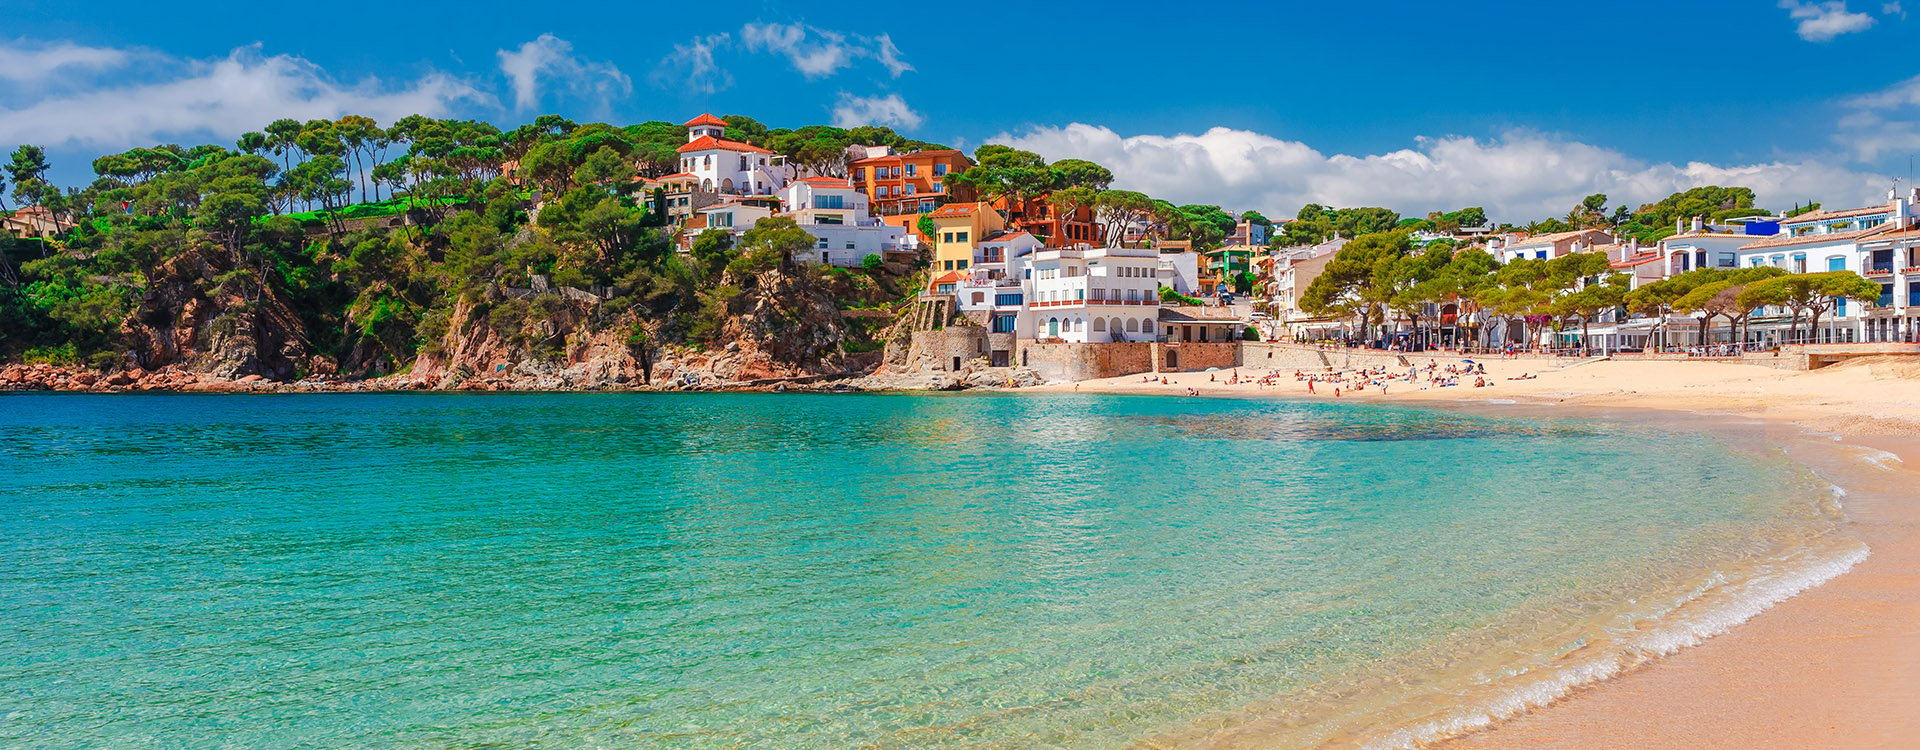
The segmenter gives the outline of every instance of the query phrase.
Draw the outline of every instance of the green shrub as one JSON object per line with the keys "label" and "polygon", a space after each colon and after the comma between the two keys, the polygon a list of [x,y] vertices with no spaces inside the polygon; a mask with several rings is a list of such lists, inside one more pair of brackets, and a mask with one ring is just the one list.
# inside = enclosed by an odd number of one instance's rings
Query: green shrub
{"label": "green shrub", "polygon": [[79,358],[74,344],[70,342],[56,346],[44,346],[27,349],[21,356],[21,361],[26,364],[35,365],[48,365],[64,367],[78,366]]}

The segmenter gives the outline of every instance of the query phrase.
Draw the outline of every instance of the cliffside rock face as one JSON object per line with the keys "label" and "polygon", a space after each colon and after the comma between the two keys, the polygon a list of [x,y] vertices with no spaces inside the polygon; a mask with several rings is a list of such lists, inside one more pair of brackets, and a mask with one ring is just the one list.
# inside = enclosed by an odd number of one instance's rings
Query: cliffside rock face
{"label": "cliffside rock face", "polygon": [[731,301],[720,339],[729,343],[712,361],[714,375],[733,381],[747,381],[771,378],[845,374],[849,362],[843,353],[849,327],[831,294],[802,275],[772,269],[742,280],[743,293]]}
{"label": "cliffside rock face", "polygon": [[616,387],[645,380],[635,347],[627,343],[634,319],[631,315],[601,316],[599,299],[592,296],[554,293],[512,295],[495,289],[479,300],[459,303],[450,317],[447,332],[438,343],[421,350],[409,374],[401,377],[413,387],[480,390],[566,390]]}
{"label": "cliffside rock face", "polygon": [[303,323],[272,287],[251,278],[222,278],[233,270],[224,257],[202,252],[182,254],[161,266],[145,296],[121,327],[131,345],[132,365],[153,370],[174,365],[228,379],[256,375],[283,380],[313,366]]}

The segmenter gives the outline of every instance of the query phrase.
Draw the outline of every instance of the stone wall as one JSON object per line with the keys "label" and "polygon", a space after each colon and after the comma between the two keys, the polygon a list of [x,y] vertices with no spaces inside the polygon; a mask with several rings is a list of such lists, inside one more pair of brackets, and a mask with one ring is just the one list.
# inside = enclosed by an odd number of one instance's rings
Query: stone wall
{"label": "stone wall", "polygon": [[1019,347],[1018,363],[1032,369],[1048,381],[1076,381],[1153,371],[1156,343],[1092,343],[1038,342],[1026,341]]}
{"label": "stone wall", "polygon": [[1208,368],[1229,369],[1240,365],[1240,344],[1236,342],[1222,343],[1185,343],[1174,345],[1150,342],[1126,343],[1062,343],[1023,342],[1019,351],[1020,363],[1034,370],[1049,381],[1073,381],[1115,377],[1153,372],[1204,370]]}
{"label": "stone wall", "polygon": [[905,367],[906,372],[921,374],[956,371],[965,368],[967,362],[988,356],[989,348],[987,329],[975,326],[951,326],[942,329],[912,332]]}
{"label": "stone wall", "polygon": [[[1158,351],[1156,357],[1160,371],[1201,371],[1210,368],[1229,369],[1242,366],[1242,343],[1199,343],[1187,342],[1172,345],[1156,344]],[[1170,360],[1168,354],[1174,355]]]}

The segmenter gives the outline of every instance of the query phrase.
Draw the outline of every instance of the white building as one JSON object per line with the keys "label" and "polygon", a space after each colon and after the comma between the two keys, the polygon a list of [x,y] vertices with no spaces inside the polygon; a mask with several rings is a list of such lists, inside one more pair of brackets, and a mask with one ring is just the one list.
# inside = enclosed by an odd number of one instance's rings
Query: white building
{"label": "white building", "polygon": [[1001,232],[976,244],[973,250],[973,259],[968,269],[943,273],[936,281],[936,290],[954,294],[957,310],[985,320],[991,333],[1018,334],[1031,329],[1027,287],[1034,254],[1044,248],[1044,244],[1029,232]]}
{"label": "white building", "polygon": [[1020,338],[1065,341],[1075,343],[1157,340],[1160,289],[1163,271],[1159,252],[1150,248],[1046,248],[1033,253],[1026,281],[1031,327],[1020,330]]}
{"label": "white building", "polygon": [[847,267],[859,266],[869,257],[902,249],[906,230],[901,226],[884,224],[871,216],[869,198],[844,178],[810,177],[794,181],[779,192],[784,215],[794,219],[799,226],[815,237],[817,256],[808,260]]}
{"label": "white building", "polygon": [[1596,229],[1587,229],[1533,236],[1506,242],[1494,253],[1503,264],[1522,259],[1544,260],[1561,257],[1576,252],[1583,252],[1595,246],[1614,243],[1615,239],[1610,233]]}
{"label": "white building", "polygon": [[[1794,273],[1850,270],[1882,285],[1883,293],[1875,305],[1838,299],[1831,314],[1824,317],[1813,339],[1821,343],[1839,343],[1913,340],[1920,327],[1920,272],[1911,239],[1920,188],[1905,196],[1890,195],[1887,205],[1817,212],[1781,220],[1781,233],[1739,247],[1737,264],[1742,267],[1772,266]],[[1765,318],[1780,311],[1763,311],[1752,336],[1780,340],[1788,321]]]}
{"label": "white building", "polygon": [[772,195],[786,186],[793,176],[793,169],[786,164],[783,157],[763,148],[744,143],[723,139],[726,122],[710,114],[704,114],[684,124],[688,131],[688,143],[676,149],[680,156],[680,172],[698,177],[700,189],[725,195]]}
{"label": "white building", "polygon": [[748,199],[735,198],[695,210],[680,232],[678,245],[682,251],[690,250],[693,242],[701,233],[710,229],[724,230],[733,235],[735,247],[740,243],[742,235],[760,220],[775,215],[770,199]]}
{"label": "white building", "polygon": [[1315,316],[1306,313],[1299,305],[1299,299],[1306,289],[1324,270],[1326,266],[1349,240],[1336,238],[1317,245],[1284,248],[1276,253],[1271,272],[1273,280],[1269,288],[1269,299],[1273,303],[1275,319],[1292,327],[1296,323],[1316,320]]}

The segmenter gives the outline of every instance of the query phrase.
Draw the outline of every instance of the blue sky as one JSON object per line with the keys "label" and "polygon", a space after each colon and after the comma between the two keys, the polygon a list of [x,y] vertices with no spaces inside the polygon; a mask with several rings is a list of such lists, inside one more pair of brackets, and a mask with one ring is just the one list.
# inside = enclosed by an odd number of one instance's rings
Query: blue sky
{"label": "blue sky", "polygon": [[1021,144],[1053,158],[1087,156],[1115,168],[1120,183],[1182,202],[1210,202],[1286,216],[1308,199],[1340,205],[1380,204],[1411,213],[1477,203],[1512,221],[1561,212],[1589,191],[1637,203],[1695,183],[1750,184],[1777,207],[1812,198],[1832,204],[1876,201],[1920,147],[1920,28],[1896,2],[1767,0],[1709,3],[1277,3],[1256,7],[1107,3],[852,4],[624,4],[592,10],[505,3],[330,3],[316,16],[306,6],[202,1],[191,14],[161,3],[9,1],[10,30],[0,31],[0,149],[25,141],[50,146],[60,181],[82,183],[90,155],[153,142],[223,142],[282,113],[306,118],[356,111],[387,119],[414,111],[514,124],[551,110],[581,120],[682,120],[701,111],[749,114],[773,126],[874,121],[926,139],[970,147],[992,140]]}

